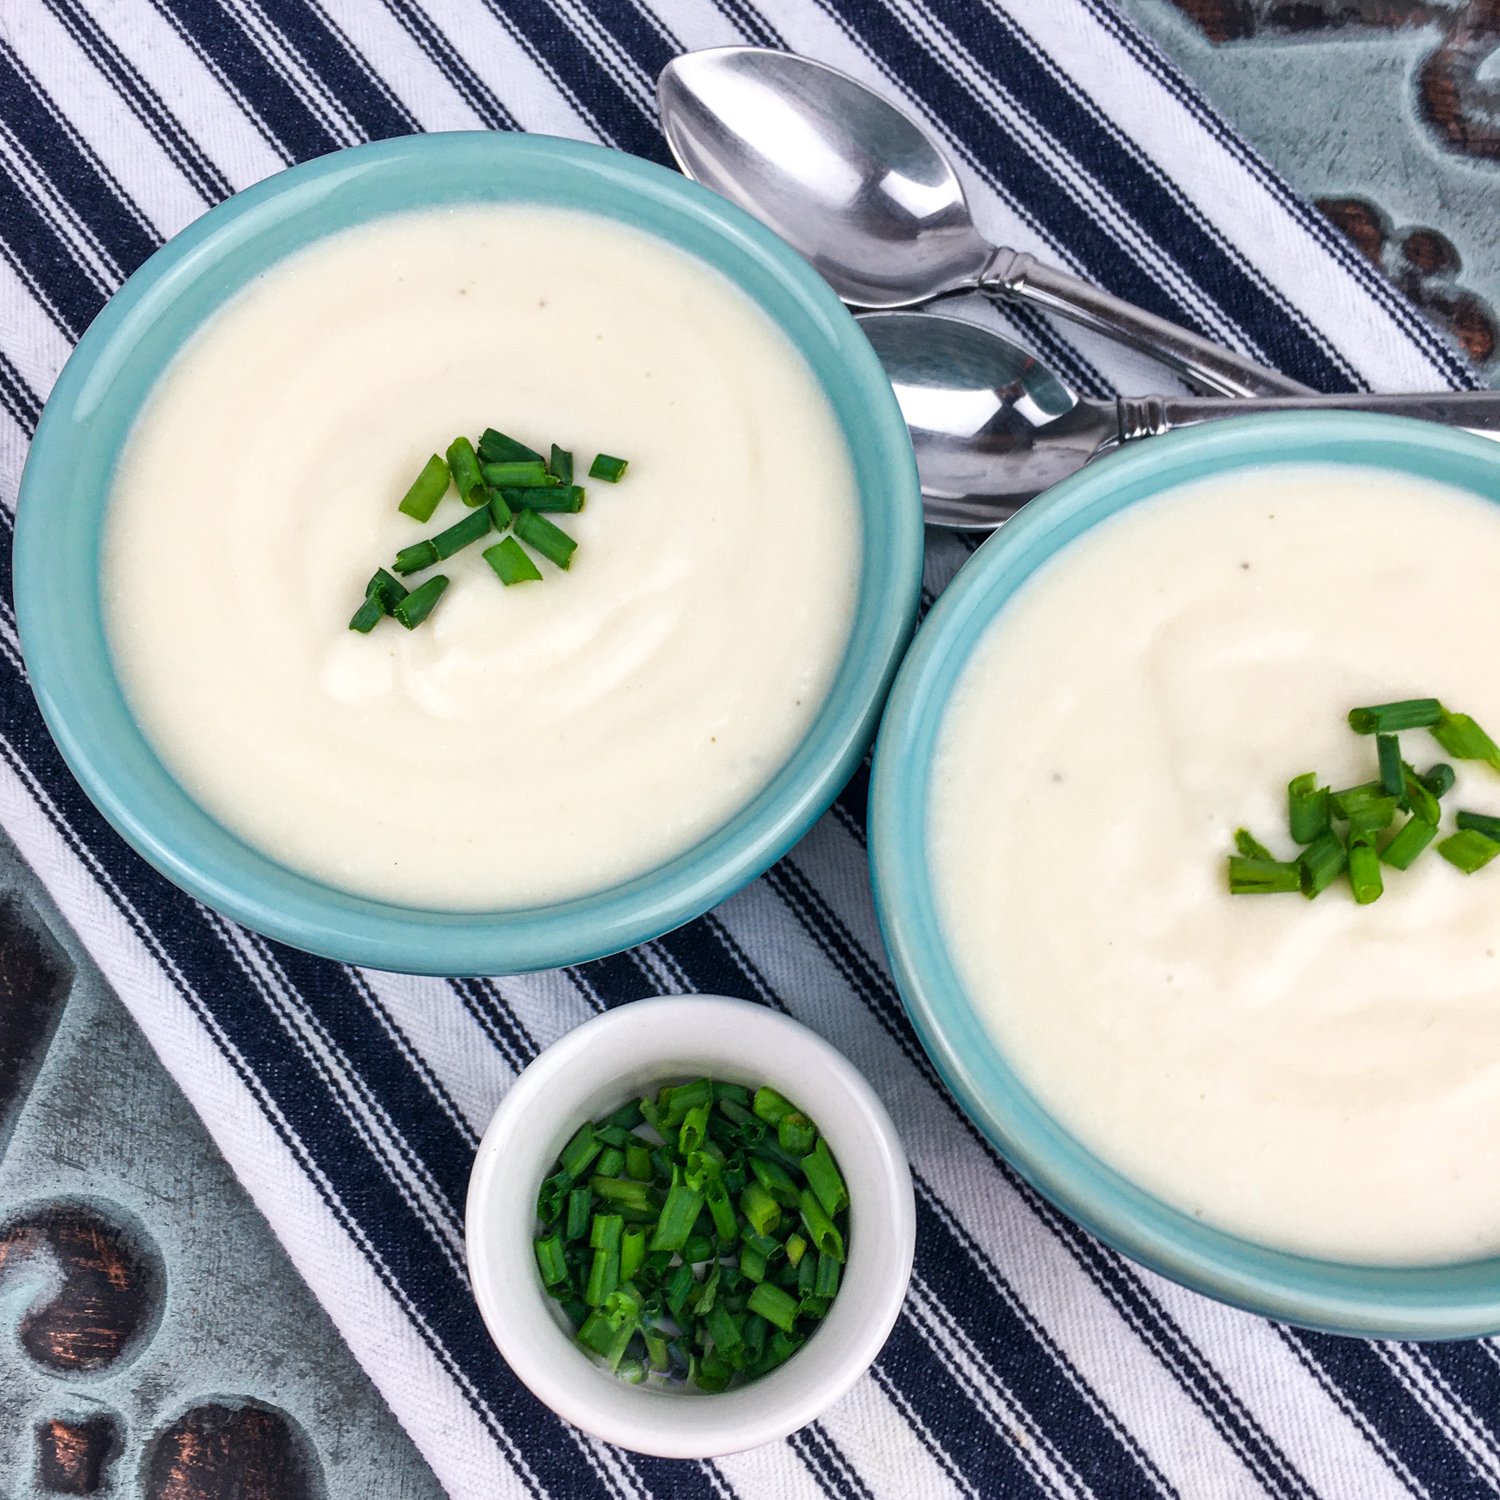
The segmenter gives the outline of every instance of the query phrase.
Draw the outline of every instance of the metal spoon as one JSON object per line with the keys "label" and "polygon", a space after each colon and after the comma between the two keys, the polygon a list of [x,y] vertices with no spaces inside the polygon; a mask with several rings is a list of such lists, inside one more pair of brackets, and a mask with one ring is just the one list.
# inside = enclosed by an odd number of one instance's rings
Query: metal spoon
{"label": "metal spoon", "polygon": [[1210,397],[1079,398],[1032,356],[990,329],[953,318],[916,312],[866,313],[859,320],[889,376],[912,436],[928,523],[958,529],[993,529],[1033,497],[1117,445],[1222,417],[1296,410],[1352,410],[1418,417],[1500,438],[1500,391],[1412,395],[1356,394],[1225,399]]}
{"label": "metal spoon", "polygon": [[1202,388],[1225,395],[1304,393],[1307,387],[1021,252],[989,244],[974,226],[961,185],[938,145],[915,123],[858,80],[804,57],[764,48],[724,47],[684,54],[667,63],[657,82],[662,131],[683,171],[761,219],[809,260],[847,303],[867,308],[913,307],[949,292],[977,289],[994,298],[1022,302],[1070,319],[1152,355]]}

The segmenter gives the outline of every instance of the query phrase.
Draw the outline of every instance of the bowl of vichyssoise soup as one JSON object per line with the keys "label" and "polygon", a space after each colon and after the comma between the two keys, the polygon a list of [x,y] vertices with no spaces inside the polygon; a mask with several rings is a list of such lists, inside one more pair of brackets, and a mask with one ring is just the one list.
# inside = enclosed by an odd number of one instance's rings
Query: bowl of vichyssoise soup
{"label": "bowl of vichyssoise soup", "polygon": [[862,755],[914,614],[921,559],[920,506],[906,431],[874,355],[838,301],[788,248],[733,207],[665,169],[592,145],[494,133],[414,137],[350,150],[286,171],[209,212],[135,274],[81,341],[45,412],[21,488],[15,584],[23,648],[49,728],[90,797],[146,859],[207,904],[291,944],[350,961],[428,972],[508,971],[577,961],[631,945],[696,916],[778,858],[824,808]]}
{"label": "bowl of vichyssoise soup", "polygon": [[882,928],[908,1010],[945,1079],[997,1147],[1049,1198],[1114,1246],[1190,1286],[1272,1316],[1339,1331],[1405,1337],[1468,1336],[1500,1329],[1500,657],[1500,447],[1435,426],[1384,418],[1300,415],[1239,420],[1112,458],[1055,490],[982,548],[928,618],[897,679],[878,741],[872,793],[872,865]]}

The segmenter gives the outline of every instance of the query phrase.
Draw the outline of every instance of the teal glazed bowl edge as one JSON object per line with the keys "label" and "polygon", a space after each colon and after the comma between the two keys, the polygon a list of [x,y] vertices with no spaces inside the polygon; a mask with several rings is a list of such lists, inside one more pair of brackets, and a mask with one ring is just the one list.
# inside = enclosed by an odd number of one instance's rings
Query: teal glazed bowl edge
{"label": "teal glazed bowl edge", "polygon": [[[543,136],[464,132],[406,137],[348,149],[285,170],[213,208],[168,242],[131,276],[80,340],[46,404],[23,475],[13,555],[16,608],[23,654],[43,717],[69,767],[103,816],[157,870],[210,907],[264,934],[325,957],[391,970],[444,975],[515,972],[581,962],[644,942],[698,916],[766,869],[806,832],[851,775],[868,746],[915,617],[922,562],[921,504],[912,452],[894,395],[858,325],[820,278],[781,241],[733,205],[665,168],[598,146]],[[796,751],[765,788],[729,822],[684,854],[625,884],[557,905],[480,913],[400,907],[349,894],[285,868],[214,820],[178,785],[135,724],[110,659],[100,588],[101,532],[114,469],[133,422],[171,359],[218,308],[269,267],[320,238],[390,214],[478,202],[530,202],[580,209],[638,227],[705,261],[741,288],[774,321],[806,360],[834,410],[855,468],[864,555],[851,637],[826,702]]]}
{"label": "teal glazed bowl edge", "polygon": [[927,856],[926,826],[933,758],[945,708],[975,647],[1008,599],[1051,557],[1086,530],[1165,489],[1252,466],[1285,463],[1375,466],[1457,486],[1500,505],[1500,444],[1423,422],[1366,415],[1298,413],[1226,420],[1145,442],[1096,463],[1029,506],[979,549],[928,614],[896,678],[877,738],[870,792],[870,863],[878,923],[906,1011],[946,1085],[989,1142],[1032,1188],[1097,1237],[1149,1269],[1225,1303],[1278,1320],[1326,1332],[1382,1338],[1452,1340],[1500,1331],[1500,1257],[1436,1266],[1351,1265],[1319,1260],[1262,1246],[1220,1231],[1149,1194],[1094,1155],[1047,1113],[994,1042],[971,1004],[943,942]]}

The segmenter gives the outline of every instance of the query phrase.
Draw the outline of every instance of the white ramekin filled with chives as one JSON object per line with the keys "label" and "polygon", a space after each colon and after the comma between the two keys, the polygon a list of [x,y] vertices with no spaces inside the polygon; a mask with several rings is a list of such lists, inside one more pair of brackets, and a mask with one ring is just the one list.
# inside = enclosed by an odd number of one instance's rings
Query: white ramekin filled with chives
{"label": "white ramekin filled with chives", "polygon": [[[541,1054],[513,1085],[485,1134],[472,1174],[467,1209],[468,1258],[476,1299],[495,1342],[519,1378],[545,1403],[575,1425],[621,1446],[666,1457],[699,1458],[735,1452],[786,1436],[841,1398],[875,1359],[899,1313],[913,1262],[915,1223],[910,1173],[891,1119],[868,1084],[841,1054],[802,1025],[761,1005],[722,997],[682,996],[633,1003],[589,1021]],[[598,1337],[593,1352],[581,1347],[563,1300],[548,1294],[537,1243],[566,1242],[565,1206],[551,1225],[538,1221],[538,1198],[582,1128],[667,1087],[706,1078],[725,1084],[737,1115],[739,1088],[752,1100],[763,1088],[792,1103],[816,1130],[819,1154],[834,1163],[847,1197],[836,1241],[807,1234],[795,1207],[770,1233],[783,1274],[788,1240],[810,1241],[799,1258],[810,1267],[832,1259],[818,1248],[842,1253],[836,1292],[825,1304],[767,1276],[758,1302],[772,1314],[765,1356],[729,1373],[708,1360],[708,1385],[723,1377],[729,1388],[709,1391],[681,1363],[631,1383]],[[722,1259],[726,1279],[753,1250],[745,1224]],[[793,1302],[813,1302],[820,1316],[777,1329]],[[816,1166],[803,1187],[816,1225],[818,1189],[832,1191]],[[613,1254],[588,1245],[586,1236],[573,1252],[598,1266]],[[738,1135],[731,1129],[720,1137],[732,1159]],[[775,1122],[760,1155],[774,1157]],[[594,1330],[602,1329],[602,1315],[590,1308]],[[754,1321],[741,1312],[736,1328]]]}

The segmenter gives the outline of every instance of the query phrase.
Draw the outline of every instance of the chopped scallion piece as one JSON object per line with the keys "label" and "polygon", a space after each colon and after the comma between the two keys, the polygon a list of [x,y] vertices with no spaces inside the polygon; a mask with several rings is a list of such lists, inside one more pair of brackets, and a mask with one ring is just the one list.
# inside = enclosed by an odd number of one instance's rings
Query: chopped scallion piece
{"label": "chopped scallion piece", "polygon": [[508,489],[501,492],[511,511],[529,509],[535,512],[576,513],[583,509],[587,493],[583,487],[569,484],[543,489]]}
{"label": "chopped scallion piece", "polygon": [[1474,759],[1485,760],[1496,769],[1500,769],[1500,749],[1486,732],[1468,714],[1451,714],[1444,710],[1437,722],[1430,726],[1432,734],[1449,754],[1458,759]]}
{"label": "chopped scallion piece", "polygon": [[506,537],[500,542],[486,549],[482,555],[506,587],[527,581],[539,581],[543,576],[514,537]]}
{"label": "chopped scallion piece", "polygon": [[481,436],[478,445],[478,456],[483,463],[491,464],[524,461],[542,461],[542,455],[528,446],[492,428],[487,428]]}
{"label": "chopped scallion piece", "polygon": [[1459,811],[1456,817],[1456,827],[1461,830],[1473,830],[1500,842],[1500,817],[1466,811]]}
{"label": "chopped scallion piece", "polygon": [[681,1252],[686,1246],[704,1201],[702,1195],[680,1183],[671,1187],[661,1210],[649,1248],[653,1251],[663,1250]]}
{"label": "chopped scallion piece", "polygon": [[1310,844],[1330,830],[1330,789],[1325,785],[1320,787],[1315,773],[1305,773],[1294,778],[1288,785],[1288,806],[1290,831],[1294,842],[1303,845]]}
{"label": "chopped scallion piece", "polygon": [[448,586],[449,580],[445,575],[437,574],[429,579],[394,606],[392,616],[406,629],[413,629],[425,621]]}
{"label": "chopped scallion piece", "polygon": [[571,485],[573,478],[573,458],[571,452],[554,443],[551,445],[548,469],[561,485]]}
{"label": "chopped scallion piece", "polygon": [[488,498],[488,505],[493,527],[498,532],[504,532],[512,525],[515,514],[500,491],[491,489]]}
{"label": "chopped scallion piece", "polygon": [[485,487],[478,458],[473,445],[467,437],[461,436],[453,440],[447,451],[447,459],[454,481],[465,504],[471,507],[483,504],[486,498]]}
{"label": "chopped scallion piece", "polygon": [[567,569],[577,545],[574,539],[534,510],[526,509],[521,511],[514,524],[515,536],[560,568]]}
{"label": "chopped scallion piece", "polygon": [[1406,870],[1437,835],[1437,825],[1413,815],[1382,848],[1379,856],[1383,862],[1399,870]]}
{"label": "chopped scallion piece", "polygon": [[365,594],[367,599],[375,599],[381,604],[386,613],[390,613],[394,608],[409,592],[403,584],[390,573],[382,568],[377,570],[366,585]]}
{"label": "chopped scallion piece", "polygon": [[560,1169],[575,1181],[582,1176],[587,1167],[593,1162],[603,1148],[603,1141],[592,1123],[586,1123],[575,1134],[564,1147],[559,1160]]}
{"label": "chopped scallion piece", "polygon": [[820,1139],[810,1154],[802,1158],[801,1164],[809,1185],[828,1215],[833,1218],[849,1206],[849,1197],[847,1188],[825,1140]]}
{"label": "chopped scallion piece", "polygon": [[816,1129],[808,1118],[799,1112],[783,1115],[777,1126],[777,1140],[782,1150],[793,1156],[801,1157],[812,1149],[816,1141]]}
{"label": "chopped scallion piece", "polygon": [[562,1241],[556,1234],[534,1240],[534,1249],[539,1270],[545,1285],[552,1288],[568,1281],[568,1270]]}
{"label": "chopped scallion piece", "polygon": [[589,471],[589,477],[612,483],[618,482],[623,476],[628,466],[628,461],[603,453],[598,453],[592,462]]}
{"label": "chopped scallion piece", "polygon": [[1473,873],[1488,863],[1500,852],[1500,842],[1475,829],[1461,829],[1438,844],[1437,851],[1441,856],[1466,874]]}
{"label": "chopped scallion piece", "polygon": [[1349,725],[1356,733],[1365,734],[1393,733],[1404,730],[1429,727],[1437,723],[1442,712],[1441,704],[1435,698],[1405,700],[1353,709],[1348,714]]}
{"label": "chopped scallion piece", "polygon": [[483,506],[455,524],[430,539],[439,560],[447,560],[464,547],[489,533],[491,526],[491,514],[487,506]]}
{"label": "chopped scallion piece", "polygon": [[793,1329],[798,1311],[797,1302],[780,1288],[761,1282],[751,1293],[747,1302],[748,1309],[784,1331],[789,1332]]}
{"label": "chopped scallion piece", "polygon": [[1440,819],[1441,809],[1439,800],[1409,763],[1402,762],[1403,794],[1403,804],[1414,816],[1435,825]]}
{"label": "chopped scallion piece", "polygon": [[410,574],[434,565],[439,559],[432,539],[428,538],[399,550],[392,565],[395,572],[402,574]]}
{"label": "chopped scallion piece", "polygon": [[1403,764],[1400,753],[1398,737],[1393,734],[1381,733],[1376,736],[1380,782],[1386,795],[1399,798],[1404,794]]}
{"label": "chopped scallion piece", "polygon": [[368,633],[386,616],[386,611],[378,599],[367,597],[361,604],[349,623],[349,628],[360,633]]}
{"label": "chopped scallion piece", "polygon": [[795,1106],[776,1090],[765,1085],[756,1092],[752,1106],[754,1115],[772,1126],[778,1125],[781,1118],[787,1114],[795,1112]]}
{"label": "chopped scallion piece", "polygon": [[548,473],[546,464],[538,459],[481,464],[481,473],[485,483],[490,487],[525,489],[558,485],[559,481]]}
{"label": "chopped scallion piece", "polygon": [[844,1258],[844,1247],[842,1237],[824,1207],[819,1197],[811,1190],[804,1190],[799,1196],[799,1209],[803,1224],[810,1240],[820,1253],[832,1255],[841,1262]]}
{"label": "chopped scallion piece", "polygon": [[1333,882],[1347,865],[1347,849],[1337,834],[1329,831],[1304,849],[1298,861],[1302,894],[1309,899],[1315,898]]}
{"label": "chopped scallion piece", "polygon": [[1273,862],[1276,857],[1245,828],[1236,829],[1234,837],[1236,848],[1241,855],[1247,858],[1262,861]]}
{"label": "chopped scallion piece", "polygon": [[1231,894],[1265,894],[1297,891],[1302,883],[1299,865],[1295,860],[1287,862],[1244,856],[1230,856],[1228,862],[1228,886]]}
{"label": "chopped scallion piece", "polygon": [[450,465],[442,458],[433,453],[398,505],[400,511],[423,523],[428,521],[448,489],[450,481]]}
{"label": "chopped scallion piece", "polygon": [[1424,786],[1436,797],[1441,798],[1451,790],[1456,780],[1456,774],[1452,766],[1445,762],[1437,762],[1421,779]]}
{"label": "chopped scallion piece", "polygon": [[1373,843],[1367,836],[1352,837],[1348,846],[1347,868],[1356,904],[1370,904],[1379,898],[1383,890],[1383,884],[1378,853]]}

